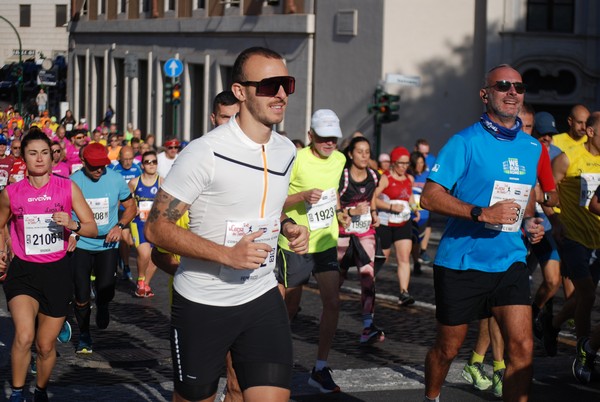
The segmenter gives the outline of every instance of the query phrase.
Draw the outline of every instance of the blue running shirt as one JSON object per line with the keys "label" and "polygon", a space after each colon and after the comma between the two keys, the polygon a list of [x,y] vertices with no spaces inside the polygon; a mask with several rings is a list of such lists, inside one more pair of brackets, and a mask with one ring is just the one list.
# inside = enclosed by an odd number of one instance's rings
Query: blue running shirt
{"label": "blue running shirt", "polygon": [[[489,133],[478,122],[454,135],[442,149],[430,173],[428,179],[445,187],[455,197],[467,203],[483,207],[489,206],[494,188],[498,189],[500,183],[504,189],[516,188],[523,185],[533,188],[536,182],[537,167],[542,145],[536,140],[520,131],[513,141],[499,140]],[[521,231],[509,232],[487,228],[485,224],[466,219],[450,218],[443,234],[435,260],[435,264],[452,269],[461,270],[473,269],[486,272],[504,272],[515,262],[525,262],[526,250]]]}

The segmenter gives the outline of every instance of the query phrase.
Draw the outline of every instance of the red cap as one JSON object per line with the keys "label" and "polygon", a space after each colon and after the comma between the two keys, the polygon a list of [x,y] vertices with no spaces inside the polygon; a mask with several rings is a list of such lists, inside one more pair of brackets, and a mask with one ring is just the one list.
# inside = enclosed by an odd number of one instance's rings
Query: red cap
{"label": "red cap", "polygon": [[110,164],[110,160],[107,155],[107,150],[102,144],[98,143],[92,143],[84,147],[82,156],[85,161],[88,165],[96,167],[101,166],[106,166]]}
{"label": "red cap", "polygon": [[393,163],[400,159],[401,156],[405,156],[410,157],[410,152],[404,147],[399,146],[393,149],[390,156],[391,158],[391,162]]}
{"label": "red cap", "polygon": [[180,144],[179,140],[175,139],[170,139],[164,143],[164,147],[169,147],[173,146],[178,147],[180,146]]}

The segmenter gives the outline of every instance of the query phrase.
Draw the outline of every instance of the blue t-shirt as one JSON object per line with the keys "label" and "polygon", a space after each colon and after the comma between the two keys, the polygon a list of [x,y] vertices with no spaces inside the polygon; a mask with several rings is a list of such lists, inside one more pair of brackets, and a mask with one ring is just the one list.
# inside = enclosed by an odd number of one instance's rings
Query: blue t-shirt
{"label": "blue t-shirt", "polygon": [[77,243],[77,247],[85,250],[94,251],[100,251],[116,247],[118,246],[118,242],[110,243],[106,243],[104,238],[108,233],[118,222],[118,209],[120,202],[125,200],[132,196],[127,184],[120,174],[112,170],[107,168],[104,173],[97,182],[92,181],[81,169],[74,173],[70,177],[80,188],[84,197],[92,209],[98,228],[98,238],[88,238],[82,236]]}
{"label": "blue t-shirt", "polygon": [[129,169],[124,169],[122,165],[118,162],[115,164],[111,164],[110,167],[115,171],[121,174],[127,183],[134,178],[141,176],[142,170],[139,164],[133,163]]}
{"label": "blue t-shirt", "polygon": [[[514,183],[531,186],[531,191],[536,183],[537,167],[542,145],[536,140],[521,131],[513,141],[499,140],[489,133],[478,122],[453,136],[440,152],[428,178],[448,189],[454,197],[476,206],[487,207],[490,203],[495,184],[505,183],[504,188]],[[436,255],[435,264],[448,268],[459,270],[473,269],[488,272],[504,272],[515,262],[525,262],[526,250],[521,231],[513,232],[504,232],[487,228],[485,224],[466,219],[449,218]]]}

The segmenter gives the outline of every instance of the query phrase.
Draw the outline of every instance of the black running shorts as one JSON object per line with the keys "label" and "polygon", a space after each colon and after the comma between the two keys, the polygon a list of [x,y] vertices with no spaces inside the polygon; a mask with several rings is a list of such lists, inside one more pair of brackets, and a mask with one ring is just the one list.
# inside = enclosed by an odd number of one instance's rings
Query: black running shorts
{"label": "black running shorts", "polygon": [[492,316],[491,309],[494,307],[512,305],[531,305],[529,278],[529,272],[525,264],[521,262],[515,262],[506,272],[492,273],[474,270],[456,270],[434,265],[434,281],[436,308],[436,318],[442,324],[451,326],[465,324]]}
{"label": "black running shorts", "polygon": [[311,274],[315,274],[332,271],[340,271],[339,263],[337,257],[337,246],[321,252],[309,253],[300,255],[290,251],[279,248],[277,255],[277,267],[276,276],[279,283],[284,285],[285,288],[299,287],[309,282]]}
{"label": "black running shorts", "polygon": [[4,286],[4,291],[8,303],[14,296],[27,295],[35,299],[39,304],[39,312],[50,317],[66,317],[73,294],[73,284],[69,256],[65,255],[62,259],[49,263],[38,263],[28,262],[14,256],[10,264]]}
{"label": "black running shorts", "polygon": [[382,249],[386,250],[391,248],[391,247],[396,241],[405,240],[412,240],[413,236],[413,227],[411,222],[408,222],[401,226],[393,226],[381,225],[376,228],[376,232],[380,239],[381,243]]}
{"label": "black running shorts", "polygon": [[224,372],[226,353],[231,350],[233,365],[242,391],[255,386],[271,386],[290,389],[292,369],[292,346],[290,326],[285,305],[276,286],[260,297],[243,305],[228,307],[211,306],[192,302],[174,291],[173,298],[171,324],[171,346],[174,375],[174,386],[178,394],[188,400],[202,400],[216,393],[220,375]]}

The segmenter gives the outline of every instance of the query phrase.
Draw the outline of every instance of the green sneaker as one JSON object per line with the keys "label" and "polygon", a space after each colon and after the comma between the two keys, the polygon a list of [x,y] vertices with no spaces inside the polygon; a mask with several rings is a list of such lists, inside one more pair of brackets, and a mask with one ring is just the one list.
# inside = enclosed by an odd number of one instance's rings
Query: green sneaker
{"label": "green sneaker", "polygon": [[471,364],[467,363],[464,367],[462,372],[462,376],[465,380],[471,384],[477,389],[483,391],[489,389],[492,385],[492,381],[487,376],[484,371],[482,363],[477,363]]}
{"label": "green sneaker", "polygon": [[494,371],[493,375],[492,384],[492,391],[495,396],[501,398],[503,394],[503,379],[505,371],[505,369],[499,369],[501,370]]}

